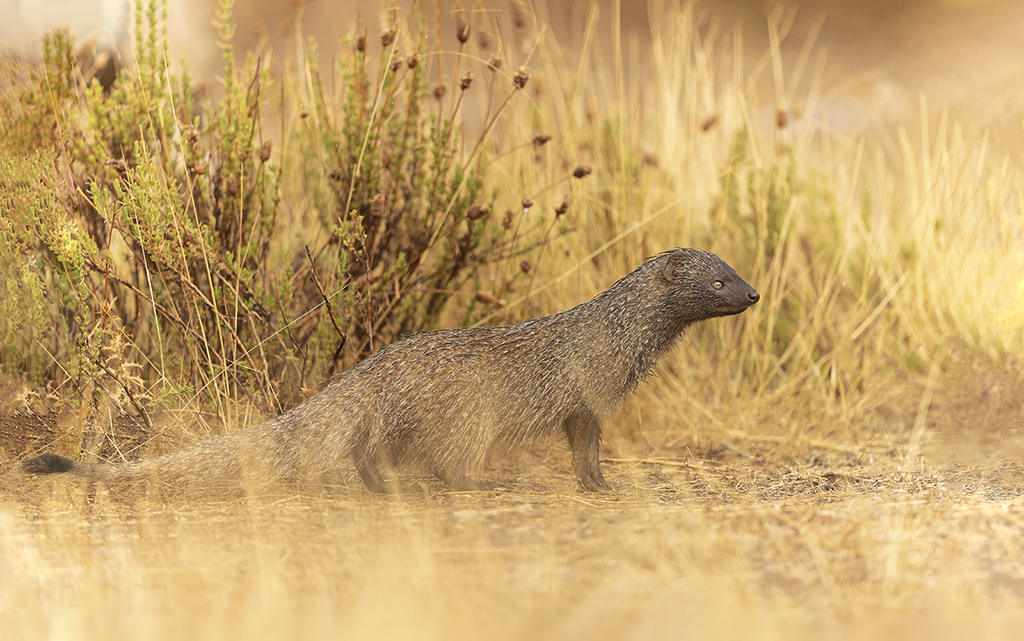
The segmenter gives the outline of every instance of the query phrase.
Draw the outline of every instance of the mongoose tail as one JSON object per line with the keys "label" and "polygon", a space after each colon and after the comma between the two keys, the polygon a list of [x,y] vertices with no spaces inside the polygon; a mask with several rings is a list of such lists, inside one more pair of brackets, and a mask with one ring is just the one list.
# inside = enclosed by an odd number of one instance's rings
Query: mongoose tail
{"label": "mongoose tail", "polygon": [[64,473],[83,474],[83,465],[70,459],[61,456],[49,454],[45,454],[40,456],[27,460],[22,463],[22,468],[24,472],[38,475],[60,473]]}
{"label": "mongoose tail", "polygon": [[290,481],[297,477],[291,457],[273,442],[274,429],[283,434],[288,433],[277,424],[282,418],[289,417],[288,413],[254,427],[234,431],[201,441],[173,453],[120,464],[82,462],[48,453],[25,461],[21,465],[22,471],[34,475],[43,475],[67,473],[108,485],[123,483],[134,484],[141,481],[158,481],[178,487],[186,485],[237,495],[251,489],[264,490],[275,481]]}

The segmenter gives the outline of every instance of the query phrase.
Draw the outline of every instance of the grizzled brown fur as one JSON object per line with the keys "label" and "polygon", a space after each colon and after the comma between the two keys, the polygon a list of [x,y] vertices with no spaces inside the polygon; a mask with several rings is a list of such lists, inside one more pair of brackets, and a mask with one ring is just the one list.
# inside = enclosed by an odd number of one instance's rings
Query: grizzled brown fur
{"label": "grizzled brown fur", "polygon": [[384,349],[335,378],[322,392],[275,419],[200,442],[177,453],[118,466],[87,464],[48,454],[25,462],[22,469],[35,474],[70,472],[109,484],[155,477],[163,481],[226,481],[242,488],[256,488],[282,480],[307,480],[340,467],[351,457],[362,480],[371,491],[388,491],[379,469],[381,465],[422,464],[453,489],[468,490],[486,487],[466,475],[476,471],[489,450],[531,442],[545,434],[565,432],[572,454],[573,468],[582,487],[595,491],[609,488],[598,465],[602,423],[638,385],[691,324],[711,318],[741,313],[759,300],[759,294],[714,253],[678,248],[649,260],[594,299],[563,312],[506,326],[446,330],[415,334]]}

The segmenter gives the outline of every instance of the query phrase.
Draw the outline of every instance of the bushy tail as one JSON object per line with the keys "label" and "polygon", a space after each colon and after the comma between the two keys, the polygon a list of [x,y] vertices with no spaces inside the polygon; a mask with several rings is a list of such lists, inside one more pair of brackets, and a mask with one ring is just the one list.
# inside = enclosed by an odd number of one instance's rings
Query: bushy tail
{"label": "bushy tail", "polygon": [[22,470],[28,474],[41,475],[68,473],[109,485],[155,480],[175,484],[197,484],[212,491],[256,491],[282,481],[290,481],[298,475],[299,463],[288,439],[282,439],[277,425],[277,418],[263,424],[232,432],[198,442],[191,446],[174,453],[116,465],[86,463],[51,454],[45,454],[22,462]]}
{"label": "bushy tail", "polygon": [[69,473],[95,480],[104,481],[110,478],[112,470],[111,466],[100,464],[93,464],[80,462],[60,456],[51,454],[45,454],[22,462],[22,470],[27,473],[35,475],[40,475],[64,473]]}

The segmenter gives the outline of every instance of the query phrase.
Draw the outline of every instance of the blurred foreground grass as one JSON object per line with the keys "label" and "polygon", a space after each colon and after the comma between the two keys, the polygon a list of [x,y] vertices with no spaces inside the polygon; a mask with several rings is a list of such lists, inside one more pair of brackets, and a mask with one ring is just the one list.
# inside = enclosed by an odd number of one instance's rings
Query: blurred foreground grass
{"label": "blurred foreground grass", "polygon": [[[687,470],[650,463],[619,482],[616,496],[579,496],[568,473],[496,496],[428,494],[378,499],[357,488],[331,499],[292,498],[249,505],[154,506],[136,504],[128,509],[101,500],[84,510],[57,500],[0,513],[5,638],[310,638],[649,638],[651,634],[703,638],[1016,638],[1022,621],[1020,564],[1024,510],[1018,498],[1002,503],[980,487],[1005,485],[996,471],[946,474],[879,473],[863,466],[840,473],[813,471],[767,474],[732,466]],[[689,488],[702,483],[714,490],[702,497]],[[1020,465],[1006,472],[1020,485]],[[734,481],[749,483],[749,492],[737,491]]]}

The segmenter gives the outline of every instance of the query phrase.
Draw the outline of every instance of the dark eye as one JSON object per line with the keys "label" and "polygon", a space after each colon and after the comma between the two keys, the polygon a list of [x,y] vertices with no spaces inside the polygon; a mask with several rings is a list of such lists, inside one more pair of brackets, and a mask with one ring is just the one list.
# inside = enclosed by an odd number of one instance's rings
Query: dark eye
{"label": "dark eye", "polygon": [[717,280],[713,282],[713,288],[717,290],[723,289],[724,285],[724,284],[721,280]]}

